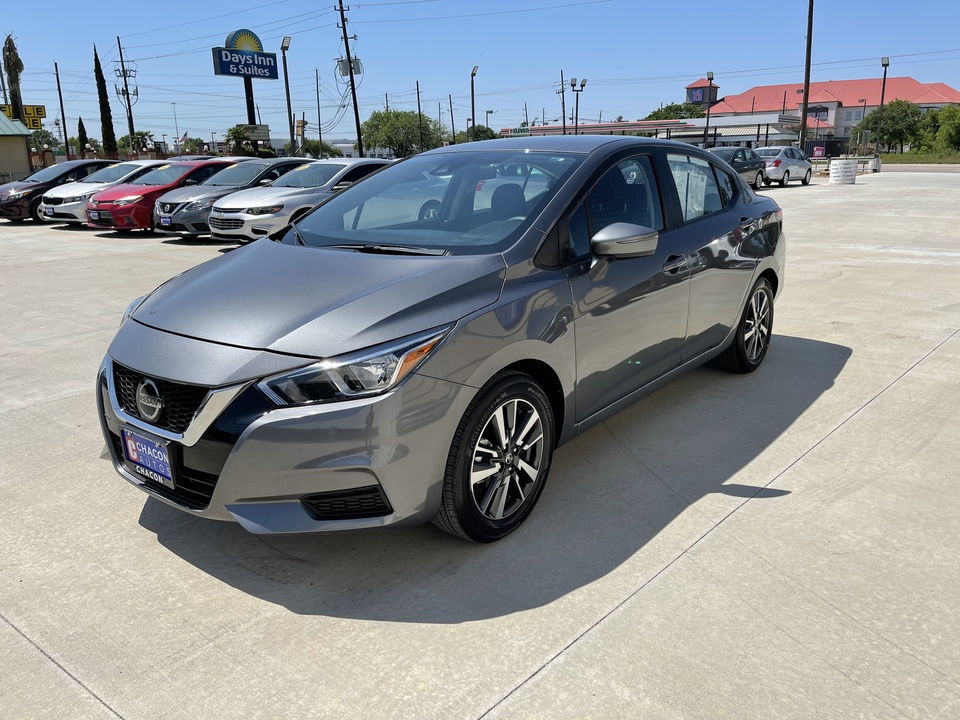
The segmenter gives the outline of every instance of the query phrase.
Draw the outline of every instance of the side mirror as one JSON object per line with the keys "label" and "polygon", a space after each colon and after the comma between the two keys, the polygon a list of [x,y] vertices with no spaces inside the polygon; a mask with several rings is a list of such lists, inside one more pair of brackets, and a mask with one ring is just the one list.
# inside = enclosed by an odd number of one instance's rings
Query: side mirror
{"label": "side mirror", "polygon": [[199,181],[193,178],[188,178],[181,184],[184,186],[194,186],[199,185]]}
{"label": "side mirror", "polygon": [[657,250],[659,232],[645,226],[629,223],[613,223],[598,231],[591,239],[590,243],[592,252],[599,257],[620,258],[632,258],[650,256]]}
{"label": "side mirror", "polygon": [[338,191],[346,188],[353,184],[352,182],[348,181],[344,181],[338,183],[333,186],[332,191]]}
{"label": "side mirror", "polygon": [[273,179],[262,179],[262,180],[258,182],[259,186],[269,186],[273,183]]}

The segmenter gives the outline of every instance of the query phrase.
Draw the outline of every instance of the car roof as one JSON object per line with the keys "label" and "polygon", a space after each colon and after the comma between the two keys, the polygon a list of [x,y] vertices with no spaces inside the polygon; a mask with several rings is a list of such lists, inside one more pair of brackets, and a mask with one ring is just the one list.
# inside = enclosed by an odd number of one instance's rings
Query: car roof
{"label": "car roof", "polygon": [[431,150],[424,153],[471,152],[495,150],[567,153],[577,153],[588,154],[609,146],[638,147],[644,146],[674,148],[689,152],[693,149],[700,150],[689,144],[671,140],[633,136],[609,135],[562,135],[558,136],[536,136],[503,138],[458,144]]}

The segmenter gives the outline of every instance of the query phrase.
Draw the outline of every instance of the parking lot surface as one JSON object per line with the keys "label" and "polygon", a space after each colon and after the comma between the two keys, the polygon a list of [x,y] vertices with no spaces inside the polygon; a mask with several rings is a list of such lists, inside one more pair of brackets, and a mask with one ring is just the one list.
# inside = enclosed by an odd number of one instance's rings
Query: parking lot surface
{"label": "parking lot surface", "polygon": [[784,210],[788,249],[785,289],[777,304],[773,344],[761,370],[737,377],[708,367],[692,373],[559,449],[539,507],[519,530],[495,545],[468,545],[430,526],[328,535],[258,537],[233,524],[197,520],[150,499],[120,479],[104,459],[93,392],[96,369],[130,299],[231,246],[143,235],[0,222],[0,717],[19,718],[812,718],[957,718],[960,712],[960,258],[960,174],[900,172],[859,177],[856,185],[769,188]]}

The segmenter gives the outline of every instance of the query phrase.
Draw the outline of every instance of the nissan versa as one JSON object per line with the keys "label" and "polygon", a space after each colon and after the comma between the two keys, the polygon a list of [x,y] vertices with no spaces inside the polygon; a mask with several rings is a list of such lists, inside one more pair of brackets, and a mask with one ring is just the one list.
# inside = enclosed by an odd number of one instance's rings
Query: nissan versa
{"label": "nissan versa", "polygon": [[[464,539],[488,542],[504,537],[525,521],[543,490],[555,448],[678,375],[715,357],[727,370],[748,374],[762,364],[771,340],[775,298],[782,287],[785,257],[781,210],[773,200],[757,195],[715,157],[687,144],[634,137],[566,136],[477,142],[429,151],[394,164],[326,200],[301,220],[259,241],[187,271],[130,305],[98,373],[97,394],[102,428],[113,465],[124,478],[156,498],[198,516],[238,522],[254,533],[311,532],[429,521]],[[424,177],[444,184],[439,210],[421,219]],[[478,203],[478,186],[497,178],[491,197]]]}

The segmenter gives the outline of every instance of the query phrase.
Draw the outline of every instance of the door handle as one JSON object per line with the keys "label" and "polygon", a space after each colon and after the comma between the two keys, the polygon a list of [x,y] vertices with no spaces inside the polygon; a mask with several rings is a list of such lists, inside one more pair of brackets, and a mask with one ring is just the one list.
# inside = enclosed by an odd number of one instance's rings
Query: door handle
{"label": "door handle", "polygon": [[665,274],[672,275],[676,274],[681,269],[686,266],[687,261],[685,256],[676,256],[672,255],[667,258],[667,262],[664,264],[662,269]]}

